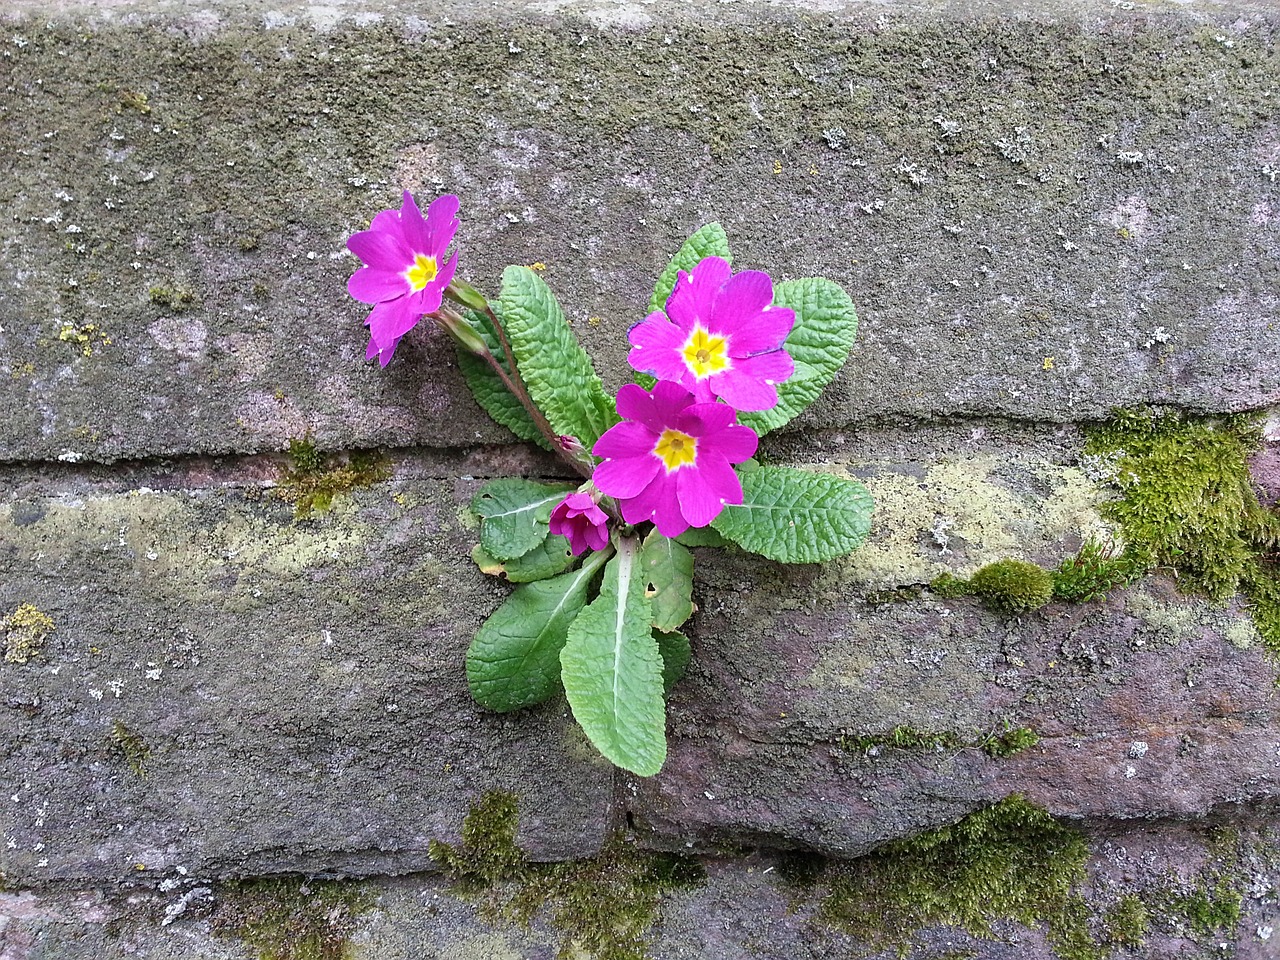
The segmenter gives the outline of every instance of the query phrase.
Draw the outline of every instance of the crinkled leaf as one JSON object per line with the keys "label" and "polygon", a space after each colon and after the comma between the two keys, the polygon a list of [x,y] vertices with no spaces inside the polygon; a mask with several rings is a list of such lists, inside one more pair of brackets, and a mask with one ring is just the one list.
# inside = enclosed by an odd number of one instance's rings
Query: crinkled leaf
{"label": "crinkled leaf", "polygon": [[676,283],[679,271],[689,272],[704,258],[714,256],[732,262],[727,236],[721,224],[713,222],[703,226],[687,239],[662,272],[656,284],[647,312],[664,310]]}
{"label": "crinkled leaf", "polygon": [[472,559],[483,573],[508,580],[514,583],[523,583],[536,581],[561,573],[571,565],[575,558],[571,552],[567,538],[560,535],[550,535],[541,544],[517,558],[501,561],[493,557],[478,543],[472,550]]}
{"label": "crinkled leaf", "polygon": [[774,305],[791,308],[796,313],[796,321],[783,346],[796,362],[793,376],[778,385],[778,404],[770,410],[740,413],[738,421],[762,435],[790,421],[812,403],[835,377],[847,358],[856,334],[857,318],[852,301],[838,284],[822,278],[807,278],[779,283],[775,288]]}
{"label": "crinkled leaf", "polygon": [[694,563],[692,554],[683,545],[665,537],[654,528],[645,539],[641,549],[640,559],[646,579],[646,592],[653,604],[653,625],[658,631],[671,632],[685,622],[695,609],[691,597],[693,582],[692,578]]}
{"label": "crinkled leaf", "polygon": [[479,629],[470,646],[465,660],[468,685],[474,699],[483,706],[500,713],[542,702],[555,693],[560,673],[560,652],[565,643],[570,625],[585,606],[589,588],[607,555],[600,553],[592,556],[577,570],[552,578],[519,586]]}
{"label": "crinkled leaf", "polygon": [[[490,364],[471,352],[458,347],[459,367],[466,382],[477,402],[495,421],[509,429],[520,439],[534,442],[548,450],[552,449],[549,441],[543,435],[526,409],[508,388]],[[510,373],[500,342],[488,317],[475,311],[467,311],[466,320],[486,344],[505,370]],[[493,304],[495,311],[500,311],[500,304]]]}
{"label": "crinkled leaf", "polygon": [[576,339],[551,291],[538,275],[527,267],[511,266],[504,270],[501,297],[501,318],[521,376],[532,399],[557,434],[575,436],[589,451],[602,433],[618,421],[613,399],[606,394],[589,358]]}
{"label": "crinkled leaf", "polygon": [[573,714],[593,744],[612,764],[642,776],[652,776],[660,770],[666,757],[663,660],[651,629],[651,603],[645,595],[645,577],[640,561],[639,543],[633,538],[621,538],[617,554],[606,567],[599,597],[581,612],[570,627],[568,640],[561,651],[562,680]]}
{"label": "crinkled leaf", "polygon": [[488,482],[477,493],[471,503],[471,510],[482,518],[481,533],[481,546],[492,558],[502,561],[520,557],[537,547],[547,538],[549,531],[547,523],[553,509],[574,486],[564,484],[545,484],[519,478],[505,478]]}
{"label": "crinkled leaf", "polygon": [[666,633],[657,630],[653,633],[663,659],[663,672],[664,694],[669,694],[672,688],[684,675],[692,654],[689,640],[683,633],[676,631]]}
{"label": "crinkled leaf", "polygon": [[745,549],[777,561],[791,563],[822,562],[853,551],[865,540],[869,532],[873,505],[872,497],[862,484],[854,480],[791,468],[762,466],[741,476],[744,501],[741,505],[728,505],[712,523],[713,527],[727,538]]}

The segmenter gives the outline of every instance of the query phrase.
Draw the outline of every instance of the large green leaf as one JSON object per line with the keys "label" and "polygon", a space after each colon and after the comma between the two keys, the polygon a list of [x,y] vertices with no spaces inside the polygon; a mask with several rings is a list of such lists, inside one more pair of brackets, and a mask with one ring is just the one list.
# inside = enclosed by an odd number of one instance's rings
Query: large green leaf
{"label": "large green leaf", "polygon": [[602,433],[619,420],[613,400],[606,394],[589,358],[576,339],[550,289],[534,271],[522,266],[509,266],[504,270],[501,297],[501,321],[511,345],[521,377],[532,399],[557,434],[575,436],[589,451]]}
{"label": "large green leaf", "polygon": [[778,404],[770,410],[740,413],[738,421],[762,435],[790,421],[814,401],[834,378],[847,359],[856,334],[857,316],[851,300],[841,286],[822,278],[807,278],[779,283],[775,289],[774,305],[795,310],[796,322],[783,345],[795,362],[795,370],[792,376],[778,386]]}
{"label": "large green leaf", "polygon": [[578,570],[518,587],[481,627],[471,643],[466,659],[468,685],[474,699],[483,706],[500,713],[542,702],[555,693],[560,673],[560,652],[565,643],[570,625],[585,606],[589,588],[608,555],[606,551],[589,556]]}
{"label": "large green leaf", "polygon": [[[498,423],[508,428],[520,439],[534,442],[547,449],[552,449],[550,442],[543,435],[526,409],[508,388],[490,364],[475,354],[458,346],[459,367],[478,404]],[[498,337],[488,317],[476,311],[467,311],[466,318],[473,330],[478,334],[507,373],[511,373]],[[500,311],[500,304],[493,304],[495,312]]]}
{"label": "large green leaf", "polygon": [[640,560],[646,579],[646,591],[653,603],[653,626],[663,632],[675,631],[695,611],[691,597],[694,561],[692,555],[686,547],[661,535],[655,528],[645,539],[641,549]]}
{"label": "large green leaf", "polygon": [[704,258],[714,256],[732,262],[727,236],[721,224],[713,222],[703,226],[687,239],[662,272],[656,284],[647,312],[664,310],[677,281],[679,271],[689,272]]}
{"label": "large green leaf", "polygon": [[821,562],[854,551],[869,534],[873,502],[867,489],[859,482],[830,475],[791,468],[762,466],[741,476],[744,501],[741,505],[728,505],[711,524],[717,531],[743,548],[780,562],[795,563]]}
{"label": "large green leaf", "polygon": [[549,531],[547,523],[553,508],[575,487],[564,484],[544,484],[520,478],[506,478],[488,482],[477,493],[471,503],[471,510],[482,519],[480,544],[492,558],[502,561],[520,557],[537,547],[547,538]]}
{"label": "large green leaf", "polygon": [[479,543],[473,548],[472,559],[484,574],[509,580],[514,583],[523,583],[536,581],[561,573],[570,566],[575,558],[570,551],[568,539],[560,535],[550,535],[539,545],[521,556],[503,561],[493,558]]}
{"label": "large green leaf", "polygon": [[630,537],[619,539],[617,554],[606,567],[599,597],[580,613],[569,629],[569,637],[561,652],[562,680],[574,716],[596,748],[615,765],[645,777],[657,774],[666,757],[663,660],[651,629],[651,603],[645,595],[646,579],[640,561],[639,541]]}

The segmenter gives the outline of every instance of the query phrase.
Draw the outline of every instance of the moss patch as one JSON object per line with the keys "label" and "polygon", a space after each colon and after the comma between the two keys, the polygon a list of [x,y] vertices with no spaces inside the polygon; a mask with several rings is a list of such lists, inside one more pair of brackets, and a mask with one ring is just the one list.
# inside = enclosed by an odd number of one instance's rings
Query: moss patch
{"label": "moss patch", "polygon": [[24,664],[29,662],[38,652],[49,635],[54,629],[54,620],[32,604],[23,603],[1,623],[4,627],[5,643],[4,661],[10,663]]}
{"label": "moss patch", "polygon": [[566,960],[587,955],[601,960],[644,960],[647,956],[647,931],[658,916],[662,898],[668,892],[700,883],[704,875],[699,863],[679,856],[639,851],[617,836],[592,860],[547,864],[530,863],[515,842],[518,819],[517,801],[513,795],[494,791],[478,801],[464,820],[460,846],[433,841],[429,852],[454,878],[459,893],[479,897],[482,909],[489,917],[527,925],[542,914],[561,938],[558,956]]}
{"label": "moss patch", "polygon": [[949,826],[884,845],[868,855],[853,861],[828,861],[819,878],[828,888],[816,918],[841,929],[866,945],[868,953],[888,949],[908,954],[914,933],[926,927],[953,926],[979,937],[992,938],[994,922],[1007,919],[1029,927],[1046,923],[1051,943],[1063,960],[1093,960],[1103,954],[1089,933],[1090,910],[1077,888],[1084,882],[1089,849],[1083,837],[1020,797],[1011,797]]}
{"label": "moss patch", "polygon": [[1053,589],[1055,599],[1073,602],[1105,601],[1108,593],[1115,589],[1127,587],[1139,580],[1148,570],[1148,564],[1143,557],[1119,548],[1115,544],[1089,539],[1076,554],[1063,560],[1053,575]]}
{"label": "moss patch", "polygon": [[1121,493],[1120,498],[1104,505],[1104,514],[1120,524],[1126,541],[1126,553],[1136,561],[1172,568],[1182,589],[1223,600],[1242,590],[1248,598],[1260,638],[1272,653],[1280,656],[1280,565],[1275,561],[1280,547],[1280,515],[1260,504],[1253,489],[1246,459],[1260,442],[1259,419],[1251,416],[1199,419],[1125,411],[1091,433],[1084,454],[1111,465],[1111,480]]}
{"label": "moss patch", "polygon": [[307,438],[289,440],[289,454],[290,464],[280,482],[279,495],[294,506],[296,518],[302,519],[316,513],[325,513],[331,506],[336,496],[386,480],[390,475],[390,464],[385,456],[375,451],[354,451],[344,457],[319,451],[308,436]]}
{"label": "moss patch", "polygon": [[1103,922],[1103,938],[1107,944],[1122,947],[1136,948],[1143,945],[1149,926],[1149,915],[1146,907],[1140,898],[1132,894],[1128,894],[1121,897],[1106,913]]}
{"label": "moss patch", "polygon": [[1054,598],[1054,577],[1036,564],[1022,560],[1004,559],[981,567],[969,580],[960,579],[950,574],[944,574],[931,581],[930,588],[936,593],[948,599],[972,594],[994,611],[1008,615],[1016,615],[1040,608]]}
{"label": "moss patch", "polygon": [[937,751],[941,750],[978,749],[994,759],[1010,757],[1039,743],[1039,737],[1034,730],[1024,727],[1018,728],[1006,727],[1003,732],[966,738],[954,733],[925,731],[900,725],[887,733],[873,734],[851,734],[840,737],[840,746],[851,753],[874,754],[886,749]]}
{"label": "moss patch", "polygon": [[107,740],[110,751],[123,759],[137,776],[145,778],[146,774],[145,763],[151,752],[143,737],[138,733],[119,721],[114,721]]}
{"label": "moss patch", "polygon": [[355,929],[358,916],[374,906],[372,899],[360,885],[328,881],[311,881],[298,878],[271,878],[232,883],[223,889],[210,922],[213,932],[220,936],[238,938],[253,948],[261,960],[349,960],[352,956],[349,939]]}

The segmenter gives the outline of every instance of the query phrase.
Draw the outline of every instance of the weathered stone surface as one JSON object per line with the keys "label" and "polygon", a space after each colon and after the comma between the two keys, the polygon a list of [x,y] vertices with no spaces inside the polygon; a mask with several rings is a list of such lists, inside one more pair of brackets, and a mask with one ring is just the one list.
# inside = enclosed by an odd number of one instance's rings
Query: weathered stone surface
{"label": "weathered stone surface", "polygon": [[0,781],[5,802],[0,809],[0,871],[8,883],[28,885],[172,877],[180,869],[207,878],[300,871],[340,875],[393,874],[429,868],[428,842],[455,836],[470,802],[490,789],[512,789],[526,805],[522,841],[536,857],[553,859],[591,854],[612,820],[613,770],[591,750],[561,703],[508,718],[480,712],[467,692],[462,661],[471,633],[504,592],[470,568],[466,504],[475,480],[403,479],[338,501],[327,515],[295,522],[292,509],[264,486],[208,484],[199,489],[139,489],[117,494],[62,480],[57,493],[39,483],[17,484],[17,496],[0,506],[0,611],[31,603],[54,619],[55,629],[28,664],[0,664]]}
{"label": "weathered stone surface", "polygon": [[288,0],[266,10],[233,2],[91,4],[24,0],[5,9],[0,140],[11,170],[0,182],[0,405],[0,458],[73,460],[278,449],[310,428],[325,446],[446,445],[503,438],[462,393],[448,348],[422,331],[409,337],[385,374],[363,361],[362,308],[344,295],[353,262],[342,241],[405,188],[462,195],[464,273],[491,291],[503,263],[539,261],[612,386],[625,376],[625,328],[639,318],[655,275],[683,236],[710,218],[726,223],[741,262],[785,276],[827,275],[849,287],[863,319],[852,365],[800,425],[840,428],[879,419],[993,415],[1058,422],[1101,417],[1110,407],[1155,401],[1208,411],[1254,407],[1280,397],[1280,326],[1276,322],[1277,213],[1276,12],[1272,4],[949,3],[908,6],[810,0],[689,7],[682,3],[437,3],[429,17],[391,2],[319,7]]}
{"label": "weathered stone surface", "polygon": [[[1088,878],[1082,890],[1095,937],[1102,935],[1105,914],[1125,895],[1139,899],[1150,914],[1140,947],[1132,953],[1116,948],[1111,955],[1203,960],[1229,955],[1242,960],[1270,960],[1280,928],[1280,873],[1275,835],[1253,823],[1231,830],[1229,844],[1240,852],[1227,858],[1225,873],[1216,873],[1211,850],[1224,847],[1222,830],[1145,822],[1092,834]],[[0,895],[0,951],[13,960],[250,960],[256,952],[235,939],[213,936],[206,918],[227,893],[190,881],[164,894],[138,890],[128,897],[97,892]],[[798,889],[781,880],[776,859],[756,854],[704,861],[707,881],[698,888],[666,895],[650,935],[650,955],[661,960],[701,960],[705,958],[785,960],[865,955],[857,943],[825,924],[817,914],[824,888]],[[545,911],[531,930],[482,918],[472,904],[458,899],[439,878],[413,877],[370,884],[376,906],[360,917],[347,949],[354,960],[513,960],[552,957],[562,942]],[[998,922],[990,937],[980,940],[951,928],[926,929],[913,936],[920,956],[960,955],[980,960],[1058,960],[1041,927],[1032,928]],[[1241,895],[1241,921],[1232,928],[1195,932],[1169,903],[1171,892],[1211,890],[1219,880]],[[875,960],[890,960],[897,952],[874,953]],[[166,914],[177,919],[162,926]]]}

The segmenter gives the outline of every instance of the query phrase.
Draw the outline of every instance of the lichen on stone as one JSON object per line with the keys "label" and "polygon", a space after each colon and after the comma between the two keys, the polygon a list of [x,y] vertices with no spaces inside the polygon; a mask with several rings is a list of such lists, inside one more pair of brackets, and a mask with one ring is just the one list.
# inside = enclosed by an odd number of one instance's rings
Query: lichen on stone
{"label": "lichen on stone", "polygon": [[49,635],[54,629],[54,620],[31,603],[20,604],[3,622],[5,632],[5,648],[4,659],[6,663],[26,664],[38,653]]}

